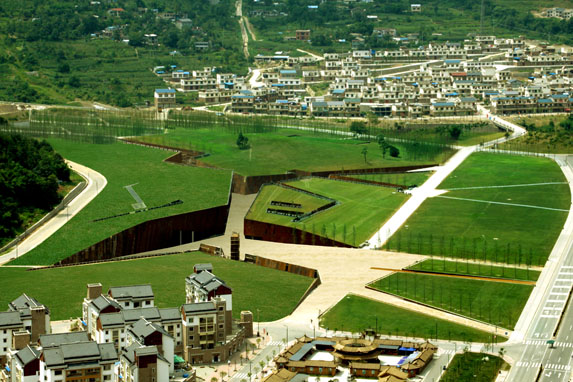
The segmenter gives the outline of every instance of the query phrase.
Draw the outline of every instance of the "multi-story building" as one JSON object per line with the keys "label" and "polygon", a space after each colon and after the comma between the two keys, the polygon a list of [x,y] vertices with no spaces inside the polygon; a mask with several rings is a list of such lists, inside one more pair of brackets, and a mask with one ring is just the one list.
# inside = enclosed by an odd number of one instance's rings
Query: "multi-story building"
{"label": "multi-story building", "polygon": [[14,335],[19,332],[27,332],[29,336],[29,343],[36,344],[41,334],[50,333],[50,314],[49,309],[35,299],[24,294],[13,301],[9,303],[9,310],[5,312],[0,312],[0,367],[6,362],[8,353],[13,345]]}
{"label": "multi-story building", "polygon": [[155,108],[170,108],[176,106],[176,90],[169,88],[167,89],[156,89],[154,95]]}

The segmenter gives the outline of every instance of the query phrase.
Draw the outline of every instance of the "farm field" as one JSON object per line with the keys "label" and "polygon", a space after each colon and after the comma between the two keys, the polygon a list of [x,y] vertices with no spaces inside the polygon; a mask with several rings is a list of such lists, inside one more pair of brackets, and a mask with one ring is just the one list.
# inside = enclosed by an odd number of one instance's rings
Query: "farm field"
{"label": "farm field", "polygon": [[518,280],[536,281],[539,277],[541,271],[532,270],[527,268],[509,267],[497,266],[490,264],[468,262],[461,260],[449,260],[434,258],[420,262],[409,267],[406,269],[413,270],[418,270],[427,272],[448,274],[480,276]]}
{"label": "farm field", "polygon": [[443,276],[436,276],[423,274],[401,273],[396,273],[373,282],[370,286],[378,290],[400,296],[429,305],[509,329],[514,327],[533,288],[533,285],[513,284],[490,281],[454,278]]}
{"label": "farm field", "polygon": [[391,305],[354,295],[347,295],[321,317],[320,325],[328,330],[354,332],[360,332],[366,329],[375,329],[380,334],[434,339],[453,340],[480,342],[489,342],[492,338],[491,333],[481,331],[462,325]]}
{"label": "farm field", "polygon": [[[59,140],[49,140],[56,151],[66,158],[92,168],[105,176],[108,182],[106,188],[84,209],[53,235],[32,251],[13,261],[12,264],[29,265],[49,265],[116,233],[144,221],[166,216],[227,204],[231,175],[229,171],[173,165],[162,161],[172,154],[161,150],[119,143],[98,145]],[[94,220],[132,211],[133,198],[123,186],[134,185],[133,188],[148,207],[160,206],[179,199],[184,203],[168,207],[96,222]]]}
{"label": "farm field", "polygon": [[[310,285],[313,279],[290,273],[208,255],[200,252],[192,252],[158,257],[80,266],[31,271],[22,268],[0,267],[0,309],[6,309],[8,303],[23,293],[35,298],[50,309],[52,321],[81,316],[81,304],[86,294],[86,283],[101,282],[105,293],[110,286],[130,285],[148,283],[152,285],[155,296],[156,306],[161,308],[179,306],[185,302],[185,277],[192,273],[194,264],[207,262],[213,264],[215,274],[227,283],[233,290],[233,313],[237,319],[240,315],[241,310],[250,310],[256,313],[259,308],[261,321],[269,321],[276,320],[290,314],[306,290]],[[272,287],[273,293],[266,293]],[[277,300],[282,302],[276,305]]]}
{"label": "farm field", "polygon": [[[421,164],[440,163],[444,161],[453,153],[452,149],[436,145],[405,143],[396,144],[401,153],[397,159],[389,156],[383,158],[377,143],[345,137],[339,137],[293,129],[279,129],[274,132],[243,132],[249,141],[250,148],[241,151],[236,144],[238,132],[221,129],[199,128],[178,128],[167,130],[166,134],[137,137],[138,141],[163,145],[183,149],[192,149],[210,154],[200,160],[221,168],[232,169],[242,175],[248,176],[285,173],[290,170],[319,171],[353,169],[364,169],[382,167],[394,167]],[[368,151],[365,159],[362,151],[365,147]]]}
{"label": "farm field", "polygon": [[[391,249],[399,249],[414,253],[499,262],[511,264],[543,265],[549,254],[566,219],[570,204],[570,193],[568,184],[558,165],[548,158],[544,158],[483,153],[474,153],[438,187],[449,191],[437,197],[428,198],[386,245]],[[439,232],[435,227],[439,221]]]}
{"label": "farm field", "polygon": [[[379,228],[408,197],[390,188],[319,178],[308,178],[296,181],[286,182],[286,184],[330,198],[336,200],[338,204],[296,223],[292,221],[292,217],[270,214],[264,212],[269,205],[271,200],[264,195],[257,198],[246,217],[248,219],[255,217],[261,221],[293,227],[354,246],[358,246],[364,241],[370,238]],[[289,194],[294,199],[299,192],[292,190]]]}
{"label": "farm field", "polygon": [[463,352],[465,353],[455,355],[448,367],[446,371],[442,376],[440,381],[445,382],[459,382],[478,381],[491,382],[495,381],[498,376],[499,370],[510,368],[502,358],[489,354],[481,353]]}

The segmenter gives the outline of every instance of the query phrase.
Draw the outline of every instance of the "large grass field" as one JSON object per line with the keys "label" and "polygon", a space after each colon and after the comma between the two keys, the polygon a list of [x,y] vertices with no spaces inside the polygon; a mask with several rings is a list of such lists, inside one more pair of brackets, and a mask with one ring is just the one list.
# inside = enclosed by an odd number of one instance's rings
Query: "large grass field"
{"label": "large grass field", "polygon": [[489,354],[481,353],[463,352],[465,353],[455,355],[446,371],[441,377],[440,381],[445,382],[465,382],[474,381],[485,382],[494,382],[498,376],[499,370],[508,368],[508,366],[502,358]]}
{"label": "large grass field", "polygon": [[376,289],[404,297],[419,302],[510,329],[514,327],[533,288],[533,285],[513,284],[481,280],[463,279],[441,276],[435,276],[423,274],[401,273],[395,273],[387,277],[375,281],[370,286]]}
{"label": "large grass field", "polygon": [[[474,153],[438,187],[449,191],[441,196],[427,199],[388,243],[389,248],[415,253],[484,260],[499,262],[538,265],[544,264],[565,222],[570,205],[570,192],[566,179],[558,165],[550,159],[524,156],[517,156],[486,153]],[[498,186],[527,185],[520,187],[500,187]],[[550,209],[532,208],[527,206],[543,207]],[[537,185],[537,183],[563,183]],[[473,199],[473,201],[447,198]],[[488,202],[507,203],[503,204],[493,204]]]}
{"label": "large grass field", "polygon": [[[55,150],[65,158],[87,166],[104,175],[108,182],[106,188],[87,206],[54,234],[35,249],[12,262],[13,264],[36,265],[51,264],[125,229],[147,220],[227,204],[231,175],[228,171],[182,166],[163,162],[171,153],[155,149],[118,143],[103,145],[85,144],[59,140],[49,140]],[[180,199],[182,204],[97,222],[92,220],[133,211],[132,205],[135,201],[123,186],[131,185],[148,207],[159,206]]]}
{"label": "large grass field", "polygon": [[250,310],[255,313],[260,309],[260,321],[269,321],[276,320],[290,314],[305,291],[310,286],[312,279],[294,274],[212,256],[197,252],[158,257],[74,267],[59,268],[31,271],[22,268],[0,267],[0,309],[5,309],[8,303],[24,292],[50,307],[52,320],[58,320],[81,316],[81,304],[86,294],[86,283],[102,282],[104,292],[111,286],[130,285],[148,283],[152,285],[155,296],[156,306],[161,308],[179,306],[185,302],[185,277],[193,272],[193,265],[197,263],[213,263],[214,274],[224,280],[233,290],[233,310],[235,317],[239,317],[241,310]]}
{"label": "large grass field", "polygon": [[381,334],[414,337],[432,339],[456,340],[476,342],[489,342],[493,339],[491,333],[481,331],[462,325],[391,305],[354,295],[347,295],[321,317],[320,325],[330,330],[337,330],[355,332],[360,332],[366,329],[374,329]]}
{"label": "large grass field", "polygon": [[496,278],[504,278],[516,280],[522,280],[535,281],[539,278],[540,272],[526,268],[513,267],[495,266],[490,263],[486,264],[456,260],[449,260],[433,258],[414,264],[406,269],[437,273],[463,275],[482,276]]}
{"label": "large grass field", "polygon": [[[260,218],[267,222],[294,227],[354,246],[357,246],[371,237],[405,200],[407,196],[390,188],[319,178],[309,178],[286,183],[290,185],[334,199],[340,203],[335,206],[327,209],[297,223],[291,223],[292,218],[277,215],[265,214]],[[253,210],[265,209],[269,201],[256,199]]]}
{"label": "large grass field", "polygon": [[[367,142],[347,137],[336,137],[293,129],[281,129],[275,132],[253,133],[245,133],[249,141],[250,149],[240,150],[236,144],[238,133],[221,129],[197,128],[178,128],[167,130],[166,134],[138,137],[140,141],[164,145],[184,149],[193,149],[211,154],[201,159],[207,163],[221,168],[232,169],[242,175],[252,175],[278,174],[293,170],[318,171],[403,166],[427,163],[441,163],[451,155],[452,151],[426,145],[396,144],[400,151],[399,158],[392,158],[388,155],[384,159],[376,142]],[[368,151],[365,161],[362,151],[365,147]],[[432,152],[425,152],[427,148]]]}

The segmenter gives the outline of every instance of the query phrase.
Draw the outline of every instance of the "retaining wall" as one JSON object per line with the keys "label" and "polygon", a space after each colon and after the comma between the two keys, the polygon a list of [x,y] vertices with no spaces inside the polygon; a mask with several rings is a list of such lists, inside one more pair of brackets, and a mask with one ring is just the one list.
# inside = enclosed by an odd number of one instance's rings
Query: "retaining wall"
{"label": "retaining wall", "polygon": [[245,219],[244,222],[244,234],[246,238],[250,239],[292,244],[300,244],[326,246],[353,248],[352,246],[345,243],[340,242],[324,237],[294,228],[268,223]]}
{"label": "retaining wall", "polygon": [[104,260],[149,251],[165,248],[200,240],[215,236],[224,234],[230,207],[230,197],[228,203],[222,206],[146,221],[118,233],[58,262],[58,265],[83,263],[90,261]]}

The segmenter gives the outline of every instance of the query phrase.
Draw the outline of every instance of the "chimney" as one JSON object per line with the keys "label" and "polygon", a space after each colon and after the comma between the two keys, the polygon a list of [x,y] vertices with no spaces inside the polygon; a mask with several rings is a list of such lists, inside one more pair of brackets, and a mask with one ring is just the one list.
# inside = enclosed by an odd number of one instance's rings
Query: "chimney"
{"label": "chimney", "polygon": [[12,348],[15,350],[20,350],[24,348],[30,344],[31,339],[31,335],[29,331],[25,330],[26,331],[18,331],[13,333],[12,344]]}
{"label": "chimney", "polygon": [[45,306],[39,306],[30,308],[31,316],[31,342],[37,343],[40,335],[48,333],[46,326],[46,316],[47,314]]}
{"label": "chimney", "polygon": [[240,324],[245,330],[245,336],[246,338],[253,337],[254,333],[253,332],[253,316],[252,312],[248,311],[241,311],[240,318]]}
{"label": "chimney", "polygon": [[89,300],[93,300],[100,296],[102,293],[102,284],[100,283],[93,283],[91,284],[87,284],[87,299]]}

